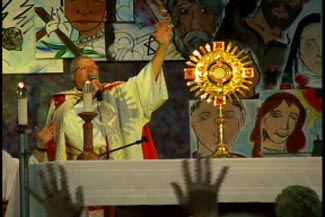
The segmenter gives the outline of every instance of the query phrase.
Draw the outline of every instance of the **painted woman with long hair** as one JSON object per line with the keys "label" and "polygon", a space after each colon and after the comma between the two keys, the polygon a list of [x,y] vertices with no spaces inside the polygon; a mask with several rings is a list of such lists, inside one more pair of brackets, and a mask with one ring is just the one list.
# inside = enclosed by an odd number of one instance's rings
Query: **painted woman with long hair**
{"label": "painted woman with long hair", "polygon": [[250,141],[254,143],[252,154],[253,157],[262,157],[264,153],[289,153],[294,154],[300,152],[306,145],[306,136],[303,130],[303,128],[306,118],[306,111],[305,109],[299,100],[295,95],[288,92],[280,92],[272,95],[266,99],[258,110],[255,126],[250,135]]}

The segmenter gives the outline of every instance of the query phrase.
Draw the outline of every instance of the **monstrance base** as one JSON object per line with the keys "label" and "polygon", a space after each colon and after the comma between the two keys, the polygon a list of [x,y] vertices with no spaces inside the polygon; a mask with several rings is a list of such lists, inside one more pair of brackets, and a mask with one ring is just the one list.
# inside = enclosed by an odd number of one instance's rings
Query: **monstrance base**
{"label": "monstrance base", "polygon": [[218,144],[216,150],[213,154],[212,157],[215,158],[230,158],[231,156],[229,152],[228,153],[228,148],[226,144]]}

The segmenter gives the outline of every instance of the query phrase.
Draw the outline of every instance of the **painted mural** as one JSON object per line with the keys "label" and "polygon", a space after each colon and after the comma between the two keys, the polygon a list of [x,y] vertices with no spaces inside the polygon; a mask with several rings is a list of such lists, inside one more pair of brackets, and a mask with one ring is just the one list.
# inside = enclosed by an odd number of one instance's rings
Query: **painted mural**
{"label": "painted mural", "polygon": [[[223,131],[223,138],[226,145],[231,156],[238,157],[255,157],[322,156],[322,98],[319,91],[312,89],[298,89],[300,90],[264,91],[259,99],[247,99],[228,101],[224,107],[222,115],[225,120]],[[189,125],[190,131],[191,153],[192,157],[202,157],[213,156],[220,141],[219,121],[220,117],[219,107],[205,101],[197,100],[189,100]]]}
{"label": "painted mural", "polygon": [[[223,116],[225,120],[223,132],[224,143],[227,145],[229,153],[233,156],[240,157],[251,157],[252,145],[249,140],[248,136],[254,124],[256,112],[260,102],[258,99],[245,99],[241,100],[227,101],[227,102],[223,109]],[[216,146],[220,141],[220,134],[218,121],[220,118],[219,108],[210,103],[196,99],[198,100],[189,100],[189,123],[190,133],[191,157],[197,157],[199,156],[203,157],[212,156],[216,150]]]}
{"label": "painted mural", "polygon": [[33,73],[48,73],[63,72],[63,63],[62,59],[54,60],[50,60],[46,59],[42,60],[36,60],[35,55],[36,49],[35,51],[34,38],[35,38],[33,17],[34,13],[33,9],[34,5],[32,1],[27,0],[23,1],[17,0],[3,0],[2,3],[2,65],[2,74],[10,74]]}
{"label": "painted mural", "polygon": [[[162,108],[153,115],[150,125],[161,158],[175,158],[192,157],[197,151],[197,141],[190,123],[191,117],[188,101],[198,100],[188,89],[184,80],[184,71],[186,60],[193,50],[213,41],[224,41],[233,43],[252,55],[254,66],[256,73],[253,89],[254,94],[242,100],[242,107],[245,111],[245,122],[239,122],[238,134],[233,139],[232,152],[245,157],[262,157],[285,156],[268,151],[276,145],[263,145],[269,142],[261,140],[272,136],[263,131],[268,122],[256,122],[256,115],[263,107],[268,98],[278,93],[289,93],[296,97],[305,111],[306,116],[300,132],[305,138],[305,143],[293,148],[287,144],[282,146],[288,155],[317,156],[322,148],[322,97],[321,93],[322,87],[322,0],[295,0],[291,1],[273,0],[208,0],[204,1],[194,0],[108,0],[93,1],[106,6],[101,7],[101,16],[93,22],[87,22],[91,18],[74,20],[78,15],[67,14],[71,1],[11,0],[2,0],[3,34],[2,62],[3,94],[3,128],[4,147],[17,156],[17,138],[15,130],[17,121],[16,92],[17,82],[24,80],[29,90],[29,124],[31,128],[44,125],[50,94],[70,88],[72,84],[67,70],[72,57],[82,54],[92,56],[97,60],[103,75],[103,82],[115,80],[125,80],[133,75],[154,55],[157,44],[151,35],[158,20],[167,19],[173,27],[173,41],[168,48],[164,67],[170,98]],[[99,26],[89,39],[78,30],[90,24]],[[261,134],[253,133],[257,138],[250,134],[257,131]],[[259,123],[259,129],[253,128]],[[76,0],[79,2],[92,0]]]}

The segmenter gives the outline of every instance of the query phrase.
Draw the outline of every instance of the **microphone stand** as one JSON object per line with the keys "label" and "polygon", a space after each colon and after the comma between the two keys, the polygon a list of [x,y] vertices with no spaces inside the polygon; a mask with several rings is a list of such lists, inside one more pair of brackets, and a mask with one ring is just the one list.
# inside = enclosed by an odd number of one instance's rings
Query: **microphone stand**
{"label": "microphone stand", "polygon": [[102,153],[99,155],[100,157],[114,152],[122,149],[127,148],[134,145],[141,144],[142,142],[146,142],[148,141],[146,137],[143,136],[141,140],[138,140],[132,143],[128,144],[124,146],[122,146],[118,148],[113,149],[109,151]]}

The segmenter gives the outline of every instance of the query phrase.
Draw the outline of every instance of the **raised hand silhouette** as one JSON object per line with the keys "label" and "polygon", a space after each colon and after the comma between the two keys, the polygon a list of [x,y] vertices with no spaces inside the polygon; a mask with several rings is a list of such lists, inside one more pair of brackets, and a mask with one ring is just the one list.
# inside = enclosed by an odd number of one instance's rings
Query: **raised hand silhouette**
{"label": "raised hand silhouette", "polygon": [[195,168],[195,180],[193,180],[190,171],[188,160],[183,160],[182,162],[184,179],[185,183],[186,193],[182,190],[180,185],[176,182],[172,182],[171,184],[177,197],[178,202],[183,209],[188,212],[194,217],[218,217],[218,193],[222,183],[228,170],[228,166],[224,166],[221,171],[215,182],[216,183],[211,183],[211,165],[210,158],[197,158]]}
{"label": "raised hand silhouette", "polygon": [[77,187],[76,192],[76,200],[74,203],[70,195],[66,175],[66,171],[62,165],[59,166],[60,180],[60,189],[55,174],[53,163],[46,166],[48,176],[46,176],[45,172],[42,170],[39,171],[39,175],[41,186],[43,193],[44,197],[40,195],[33,190],[29,187],[25,188],[44,208],[48,217],[80,217],[84,207],[82,187],[81,186]]}

